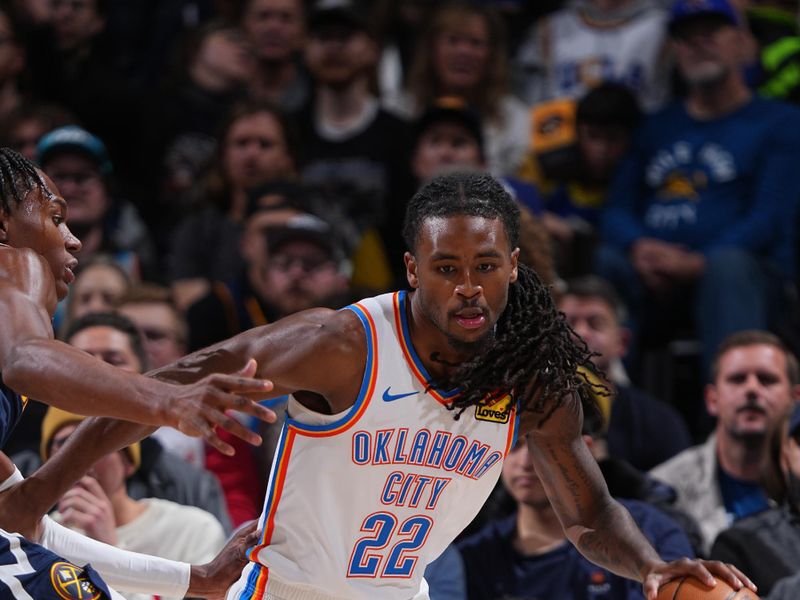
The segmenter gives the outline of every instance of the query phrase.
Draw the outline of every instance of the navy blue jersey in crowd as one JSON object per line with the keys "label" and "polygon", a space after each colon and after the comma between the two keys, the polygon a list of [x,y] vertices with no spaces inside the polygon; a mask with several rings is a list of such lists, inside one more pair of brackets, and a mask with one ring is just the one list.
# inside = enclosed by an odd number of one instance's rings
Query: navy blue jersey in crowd
{"label": "navy blue jersey in crowd", "polygon": [[4,384],[0,377],[0,449],[4,448],[11,434],[20,420],[24,406],[25,400],[19,395],[11,390]]}
{"label": "navy blue jersey in crowd", "polygon": [[111,598],[110,592],[98,574],[89,566],[82,568],[66,561],[41,546],[30,542],[16,534],[10,534],[0,530],[0,600],[105,600]]}
{"label": "navy blue jersey in crowd", "polygon": [[[480,531],[456,544],[463,557],[469,600],[644,600],[641,584],[614,574],[590,562],[570,543],[566,542],[554,550],[538,556],[525,556],[517,552],[513,546],[516,518],[515,514],[490,523]],[[627,508],[647,539],[651,542],[662,559],[669,561],[685,556],[692,557],[693,553],[687,537],[677,524],[655,508],[642,502],[623,500],[622,504]]]}
{"label": "navy blue jersey in crowd", "polygon": [[619,170],[603,218],[603,238],[625,251],[639,238],[650,237],[680,244],[704,253],[723,247],[740,247],[768,260],[786,275],[794,274],[797,200],[800,183],[797,170],[800,141],[797,137],[800,113],[795,107],[757,97],[724,117],[705,120],[694,119],[681,101],[647,119],[635,136],[631,150]]}

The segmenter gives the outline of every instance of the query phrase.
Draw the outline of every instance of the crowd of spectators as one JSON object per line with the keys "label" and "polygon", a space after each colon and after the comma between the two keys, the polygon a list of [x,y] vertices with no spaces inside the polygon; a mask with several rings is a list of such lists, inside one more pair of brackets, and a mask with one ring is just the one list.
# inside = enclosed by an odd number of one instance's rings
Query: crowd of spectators
{"label": "crowd of spectators", "polygon": [[[365,296],[406,287],[401,226],[406,203],[421,183],[450,170],[487,170],[501,182],[522,210],[521,260],[539,272],[574,331],[585,340],[612,394],[597,396],[598,415],[585,423],[585,436],[614,496],[622,499],[662,557],[710,556],[738,564],[772,598],[800,597],[800,380],[796,355],[800,348],[799,239],[800,167],[800,12],[796,0],[373,0],[8,0],[0,3],[0,142],[37,162],[69,203],[69,227],[81,241],[76,282],[57,312],[54,327],[59,338],[121,368],[143,372],[248,329],[317,305],[338,308]],[[108,543],[189,562],[201,562],[221,548],[226,532],[261,513],[277,427],[262,429],[264,447],[254,451],[229,435],[238,452],[234,460],[199,440],[167,429],[100,462],[57,506],[60,521]],[[639,587],[587,562],[568,544],[522,444],[511,450],[496,491],[475,523],[428,570],[432,600],[639,598]],[[56,450],[80,419],[72,414],[31,409],[6,449],[27,474]],[[671,350],[690,340],[688,364]]]}

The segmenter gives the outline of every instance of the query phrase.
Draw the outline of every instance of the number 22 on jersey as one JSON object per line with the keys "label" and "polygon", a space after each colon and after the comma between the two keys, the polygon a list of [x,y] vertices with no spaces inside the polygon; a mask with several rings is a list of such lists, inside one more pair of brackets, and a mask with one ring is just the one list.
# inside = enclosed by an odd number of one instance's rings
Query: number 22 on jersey
{"label": "number 22 on jersey", "polygon": [[433,519],[424,515],[416,515],[408,518],[398,525],[398,521],[394,514],[386,512],[377,512],[366,517],[360,530],[369,534],[356,541],[351,556],[347,576],[351,578],[363,578],[388,577],[407,578],[411,577],[419,557],[413,553],[423,546],[433,525]]}

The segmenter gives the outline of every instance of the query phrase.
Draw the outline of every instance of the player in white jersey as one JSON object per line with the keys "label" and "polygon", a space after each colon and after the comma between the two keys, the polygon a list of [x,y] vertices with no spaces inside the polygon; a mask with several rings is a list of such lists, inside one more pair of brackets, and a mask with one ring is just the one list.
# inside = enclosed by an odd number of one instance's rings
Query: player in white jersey
{"label": "player in white jersey", "polygon": [[[501,463],[517,431],[526,435],[536,469],[570,540],[589,558],[617,574],[642,581],[647,598],[654,599],[660,584],[679,575],[694,575],[713,585],[712,572],[737,588],[751,583],[735,568],[716,562],[687,560],[664,563],[642,535],[626,510],[611,498],[597,466],[581,438],[582,400],[588,398],[590,385],[577,368],[592,369],[586,345],[578,342],[554,306],[548,290],[531,270],[517,263],[519,210],[500,184],[485,174],[461,173],[437,178],[425,185],[409,203],[404,232],[410,251],[404,255],[411,292],[368,299],[340,312],[317,308],[247,332],[194,354],[156,374],[174,381],[192,381],[208,369],[224,370],[239,366],[252,356],[258,360],[258,376],[273,380],[275,394],[292,394],[288,417],[273,466],[263,516],[261,542],[249,552],[251,562],[226,598],[267,600],[400,599],[425,598],[422,571],[477,512],[500,473]],[[66,442],[65,449],[81,446],[80,459],[127,443],[147,432],[129,424],[95,420],[86,423]],[[56,462],[62,486],[84,467],[73,461]]]}

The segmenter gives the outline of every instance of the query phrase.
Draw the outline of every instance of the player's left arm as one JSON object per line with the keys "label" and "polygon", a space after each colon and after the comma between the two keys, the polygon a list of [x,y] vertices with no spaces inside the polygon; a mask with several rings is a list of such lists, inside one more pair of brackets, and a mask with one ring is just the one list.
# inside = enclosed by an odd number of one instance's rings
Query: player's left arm
{"label": "player's left arm", "polygon": [[642,582],[646,599],[655,600],[659,585],[682,575],[694,576],[709,585],[714,585],[714,576],[720,577],[736,589],[746,585],[755,591],[753,584],[738,570],[721,562],[683,559],[667,563],[660,558],[625,508],[611,497],[598,465],[586,446],[581,434],[583,415],[580,400],[571,396],[547,418],[539,414],[527,413],[522,416],[522,431],[527,431],[527,441],[535,468],[567,537],[587,559],[619,575]]}

